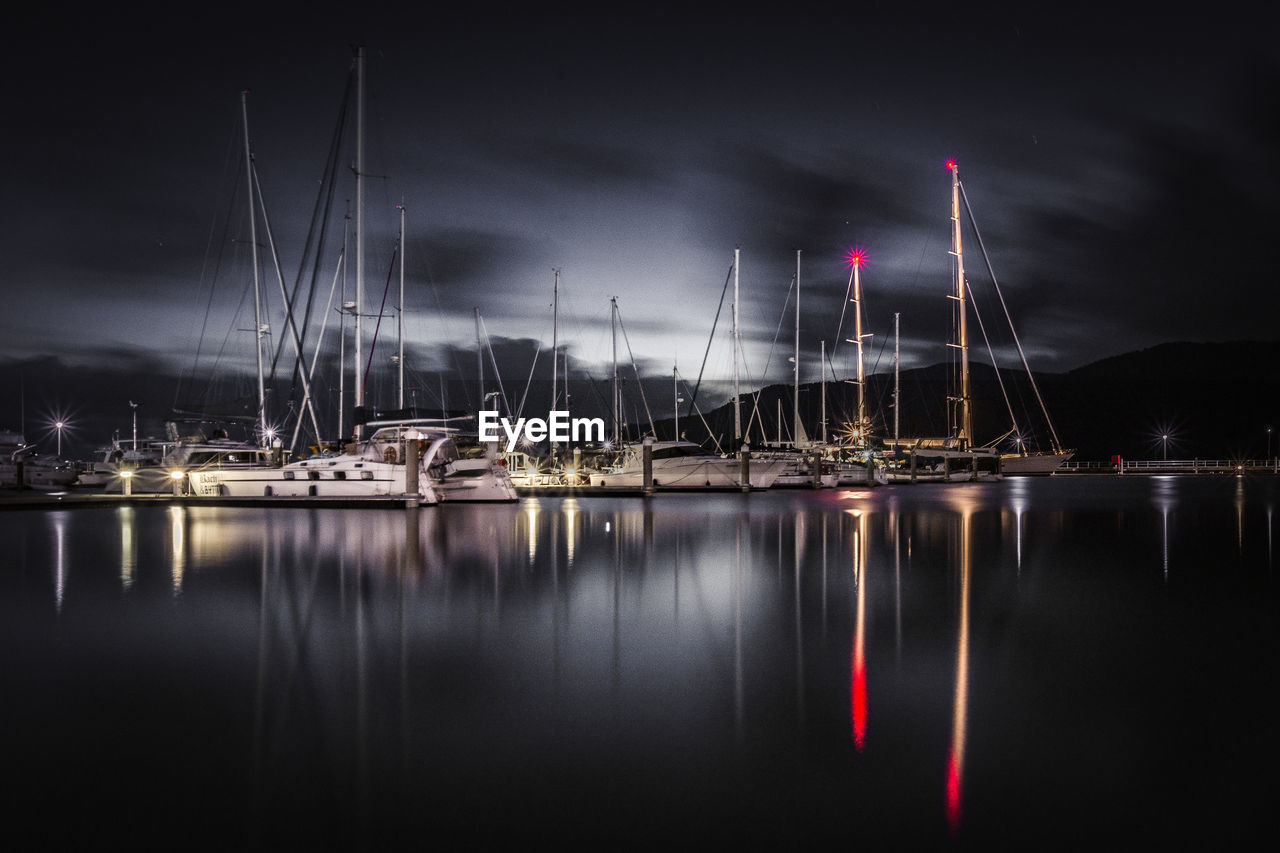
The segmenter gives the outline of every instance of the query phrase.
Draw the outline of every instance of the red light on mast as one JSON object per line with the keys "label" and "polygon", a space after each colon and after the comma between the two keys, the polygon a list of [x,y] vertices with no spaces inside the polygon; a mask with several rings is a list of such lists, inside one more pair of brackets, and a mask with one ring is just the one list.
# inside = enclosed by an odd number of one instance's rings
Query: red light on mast
{"label": "red light on mast", "polygon": [[845,262],[847,266],[854,267],[861,267],[867,262],[868,254],[866,250],[860,247],[852,247],[847,250],[845,257]]}
{"label": "red light on mast", "polygon": [[947,170],[952,171],[956,170],[957,164],[954,159],[950,159],[946,161],[945,166]]}

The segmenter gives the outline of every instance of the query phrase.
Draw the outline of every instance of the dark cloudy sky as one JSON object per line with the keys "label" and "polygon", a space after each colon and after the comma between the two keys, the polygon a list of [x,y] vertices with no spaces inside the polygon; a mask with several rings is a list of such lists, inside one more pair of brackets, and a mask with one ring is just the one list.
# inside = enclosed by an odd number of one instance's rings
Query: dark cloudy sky
{"label": "dark cloudy sky", "polygon": [[[872,358],[885,370],[894,312],[900,312],[904,366],[947,360],[950,180],[943,161],[955,157],[993,266],[1033,368],[1053,372],[1169,340],[1274,339],[1280,99],[1275,14],[1224,3],[1193,17],[1169,7],[995,6],[850,3],[713,14],[682,6],[597,6],[576,15],[556,3],[453,11],[298,8],[297,16],[220,4],[215,13],[129,5],[22,13],[8,22],[4,197],[0,421],[15,421],[20,373],[28,407],[67,406],[33,364],[131,373],[135,384],[249,364],[251,353],[239,94],[247,88],[250,134],[281,269],[290,288],[299,277],[309,228],[356,43],[367,48],[366,312],[377,312],[390,269],[399,202],[406,206],[408,361],[416,387],[433,388],[441,371],[474,370],[474,308],[502,349],[507,389],[524,386],[536,344],[551,346],[553,269],[561,270],[560,339],[576,365],[600,378],[611,355],[609,296],[616,296],[631,352],[646,373],[697,376],[735,249],[739,248],[744,381],[788,383],[794,319],[787,297],[800,249],[802,379],[816,379],[820,340],[834,348],[847,281],[844,252],[861,245],[871,257],[863,279]],[[355,143],[345,139],[305,346],[314,348],[340,245]],[[968,240],[965,263],[999,352],[1007,353],[1007,332],[998,336],[978,243]],[[370,381],[388,403],[393,321],[384,320]],[[705,368],[720,379],[732,370],[726,304]],[[262,281],[273,313],[282,304],[271,265]],[[284,321],[270,316],[273,346],[286,341]]]}

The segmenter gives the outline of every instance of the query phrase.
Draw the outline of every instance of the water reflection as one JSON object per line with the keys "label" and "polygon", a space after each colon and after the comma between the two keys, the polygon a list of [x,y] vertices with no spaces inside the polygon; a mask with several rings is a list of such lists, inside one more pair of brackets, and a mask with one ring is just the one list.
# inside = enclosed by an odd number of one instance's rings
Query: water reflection
{"label": "water reflection", "polygon": [[126,505],[117,509],[116,513],[120,528],[120,579],[123,590],[127,592],[133,586],[138,554],[135,533],[135,511],[133,507]]}
{"label": "water reflection", "polygon": [[1169,517],[1177,502],[1177,482],[1175,477],[1154,477],[1153,496],[1155,503],[1161,514],[1161,546],[1162,572],[1164,581],[1168,582],[1170,565],[1169,554]]}
{"label": "water reflection", "polygon": [[855,624],[851,657],[850,700],[851,733],[857,750],[861,753],[865,746],[867,719],[867,698],[865,644],[867,574],[865,569],[867,548],[866,534],[867,526],[867,514],[860,510],[849,510],[855,521],[851,536],[852,570],[855,599]]}
{"label": "water reflection", "polygon": [[[741,495],[526,500],[516,505],[443,506],[421,511],[296,510],[145,506],[47,514],[47,525],[5,528],[10,541],[32,543],[40,613],[49,622],[49,577],[63,645],[37,634],[46,661],[74,661],[141,691],[110,698],[120,710],[104,727],[155,727],[157,741],[189,743],[190,786],[216,778],[228,803],[253,803],[253,846],[273,846],[294,831],[320,837],[331,846],[377,846],[379,826],[443,832],[503,824],[540,834],[585,820],[610,828],[652,820],[745,828],[765,822],[852,835],[868,826],[910,827],[901,846],[937,846],[950,832],[972,840],[990,821],[1019,819],[1003,798],[1037,803],[1037,819],[1088,816],[1095,775],[1109,792],[1147,787],[1168,795],[1170,766],[1108,760],[1107,744],[1138,743],[1146,754],[1161,755],[1171,727],[1211,720],[1213,709],[1168,703],[1171,672],[1213,672],[1215,697],[1228,679],[1183,639],[1210,645],[1231,632],[1169,630],[1189,611],[1197,618],[1270,570],[1274,486],[1257,482],[1140,479],[1085,481]],[[1112,709],[1094,738],[1060,738],[1101,707]],[[67,709],[89,706],[96,694],[62,680]],[[1151,582],[1157,561],[1178,579],[1165,587]],[[12,717],[26,723],[49,709],[29,704]],[[323,839],[325,827],[358,834]],[[1119,694],[1138,711],[1112,706]],[[115,630],[119,647],[101,644]]]}
{"label": "water reflection", "polygon": [[970,590],[972,553],[971,526],[974,505],[966,501],[958,501],[957,545],[956,549],[959,580],[959,612],[955,659],[955,680],[951,737],[946,776],[946,813],[949,830],[954,834],[960,829],[968,707],[969,673]]}

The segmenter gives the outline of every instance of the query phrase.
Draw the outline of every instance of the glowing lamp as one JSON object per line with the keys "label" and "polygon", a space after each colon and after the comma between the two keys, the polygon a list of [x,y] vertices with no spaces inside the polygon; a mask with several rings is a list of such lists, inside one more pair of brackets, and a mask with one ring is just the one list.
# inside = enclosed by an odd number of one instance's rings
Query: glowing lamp
{"label": "glowing lamp", "polygon": [[170,476],[174,481],[181,480],[184,476],[184,472],[179,470],[175,470],[171,472]]}
{"label": "glowing lamp", "polygon": [[957,162],[953,159],[948,159],[945,164],[946,169],[950,171],[954,171],[957,167]]}

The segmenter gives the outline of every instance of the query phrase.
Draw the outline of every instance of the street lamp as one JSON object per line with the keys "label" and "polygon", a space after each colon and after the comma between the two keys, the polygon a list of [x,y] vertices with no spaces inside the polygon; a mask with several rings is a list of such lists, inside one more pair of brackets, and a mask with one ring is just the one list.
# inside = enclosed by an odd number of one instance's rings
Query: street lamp
{"label": "street lamp", "polygon": [[1167,462],[1167,446],[1168,434],[1166,433],[1161,436],[1162,440],[1163,452],[1163,459]]}
{"label": "street lamp", "polygon": [[55,429],[57,432],[57,456],[61,459],[61,445],[62,431],[66,425],[64,421],[58,419],[54,424]]}
{"label": "street lamp", "polygon": [[1266,429],[1267,435],[1267,449],[1266,458],[1269,459],[1271,458],[1271,437],[1272,429],[1269,425]]}

